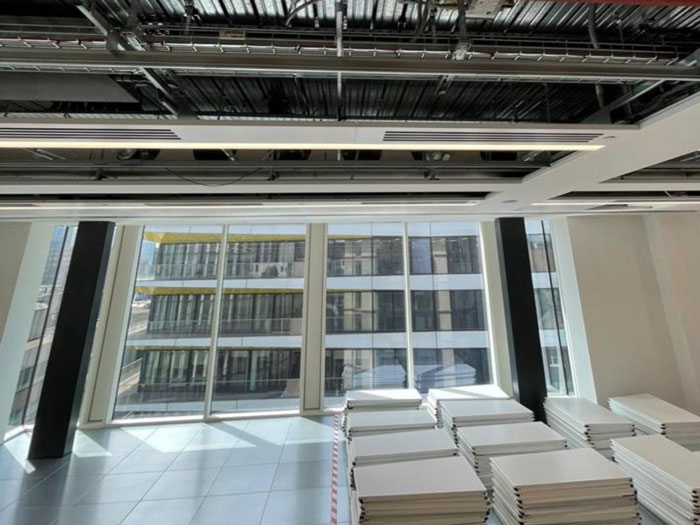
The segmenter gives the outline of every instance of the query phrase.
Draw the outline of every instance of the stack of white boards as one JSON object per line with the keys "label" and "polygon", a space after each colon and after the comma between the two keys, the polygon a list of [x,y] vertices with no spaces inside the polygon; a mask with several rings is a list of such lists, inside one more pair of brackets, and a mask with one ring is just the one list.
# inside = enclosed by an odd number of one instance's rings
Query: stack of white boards
{"label": "stack of white boards", "polygon": [[457,387],[441,388],[432,388],[428,390],[427,401],[428,409],[435,415],[439,422],[440,403],[447,400],[490,399],[506,399],[510,397],[497,386],[490,384],[484,385],[474,385]]}
{"label": "stack of white boards", "polygon": [[373,412],[351,412],[346,415],[343,426],[346,436],[350,440],[358,436],[365,436],[389,433],[431,429],[436,428],[436,420],[426,409],[409,409],[407,410],[388,410]]}
{"label": "stack of white boards", "polygon": [[574,524],[636,525],[638,521],[635,492],[631,478],[616,465],[589,447],[569,450],[499,457],[492,460],[494,493],[493,504],[494,511],[503,525],[515,525]]}
{"label": "stack of white boards", "polygon": [[635,433],[634,424],[629,420],[608,410],[590,401],[580,398],[546,398],[544,406],[549,426],[567,438],[570,447],[592,447],[607,457],[611,458],[610,440],[616,438],[633,437]]}
{"label": "stack of white boards", "polygon": [[354,524],[396,525],[439,525],[484,524],[488,513],[488,500],[485,488],[466,460],[460,456],[444,458],[357,467],[355,471],[356,488],[351,495],[351,513]]}
{"label": "stack of white boards", "polygon": [[460,450],[474,468],[478,476],[487,488],[492,488],[492,474],[490,462],[491,458],[509,455],[545,452],[566,449],[567,440],[542,422],[528,422],[523,423],[457,428],[457,439]]}
{"label": "stack of white boards", "polygon": [[422,398],[419,392],[415,389],[375,389],[373,390],[351,390],[346,392],[346,399],[345,408],[346,412],[355,411],[395,410],[400,409],[416,409],[420,407],[422,403]]}
{"label": "stack of white boards", "polygon": [[683,409],[649,394],[638,394],[610,398],[609,403],[612,411],[633,421],[638,434],[660,434],[692,450],[700,450],[700,416]]}
{"label": "stack of white boards", "polygon": [[479,400],[459,400],[441,401],[440,406],[441,420],[446,428],[451,430],[456,442],[457,438],[456,430],[460,427],[529,422],[534,420],[533,412],[514,400],[510,399],[481,399]]}
{"label": "stack of white boards", "polygon": [[668,523],[674,525],[688,525],[700,523],[700,456],[673,442],[659,435],[650,435],[631,438],[614,439],[612,443],[615,461],[631,476],[638,493],[639,500],[645,507]]}
{"label": "stack of white boards", "polygon": [[354,487],[354,468],[363,466],[455,456],[459,455],[459,450],[448,434],[441,429],[417,430],[416,431],[364,436],[357,437],[348,443],[347,447],[348,473],[349,486]]}

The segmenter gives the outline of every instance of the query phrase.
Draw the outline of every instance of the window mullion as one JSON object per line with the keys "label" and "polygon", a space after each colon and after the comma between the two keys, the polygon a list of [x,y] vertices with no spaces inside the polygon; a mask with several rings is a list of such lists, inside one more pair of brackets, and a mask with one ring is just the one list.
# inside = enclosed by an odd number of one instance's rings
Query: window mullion
{"label": "window mullion", "polygon": [[403,238],[403,271],[404,279],[405,311],[406,340],[407,360],[407,370],[408,388],[415,388],[414,354],[412,340],[413,325],[412,320],[412,309],[410,279],[410,254],[408,236],[407,224],[404,220],[402,224]]}
{"label": "window mullion", "polygon": [[204,419],[208,419],[211,415],[216,373],[218,339],[222,302],[227,250],[228,244],[228,237],[229,225],[224,225],[219,247],[219,252],[217,260],[217,271],[215,292],[210,334],[211,338],[205,390],[205,396]]}

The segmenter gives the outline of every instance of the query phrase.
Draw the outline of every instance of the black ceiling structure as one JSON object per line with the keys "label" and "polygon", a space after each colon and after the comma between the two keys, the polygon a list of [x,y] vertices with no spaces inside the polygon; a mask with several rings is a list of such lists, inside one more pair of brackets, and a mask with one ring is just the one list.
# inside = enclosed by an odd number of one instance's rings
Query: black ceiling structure
{"label": "black ceiling structure", "polygon": [[[633,123],[697,91],[700,84],[695,54],[700,40],[700,7],[521,0],[510,2],[499,0],[87,0],[4,0],[0,5],[0,69],[6,82],[18,81],[22,73],[106,75],[128,93],[130,100],[86,100],[68,96],[0,99],[0,112],[10,118],[34,117],[365,120],[472,121],[564,123]],[[303,66],[314,61],[326,64],[311,70]],[[259,68],[241,67],[245,62],[261,64]],[[180,63],[193,64],[190,68],[171,66]]]}

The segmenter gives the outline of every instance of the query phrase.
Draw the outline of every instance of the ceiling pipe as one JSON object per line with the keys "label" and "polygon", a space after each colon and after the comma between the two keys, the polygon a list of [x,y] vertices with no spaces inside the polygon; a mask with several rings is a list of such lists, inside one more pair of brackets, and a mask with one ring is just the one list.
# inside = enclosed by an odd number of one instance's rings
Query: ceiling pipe
{"label": "ceiling pipe", "polygon": [[133,68],[139,71],[146,67],[178,71],[231,74],[244,72],[277,76],[306,74],[333,75],[340,73],[361,77],[402,77],[407,79],[451,75],[457,78],[538,80],[611,82],[647,80],[659,80],[700,82],[700,68],[686,66],[632,65],[614,64],[494,60],[455,60],[351,57],[340,57],[226,54],[122,51],[114,53],[99,51],[38,50],[30,49],[0,49],[0,64],[18,67],[46,67],[54,71],[56,66],[86,68],[96,71],[109,71],[115,68]]}
{"label": "ceiling pipe", "polygon": [[700,0],[544,0],[555,3],[582,3],[621,5],[630,5],[641,6],[658,7],[677,6],[700,7]]}

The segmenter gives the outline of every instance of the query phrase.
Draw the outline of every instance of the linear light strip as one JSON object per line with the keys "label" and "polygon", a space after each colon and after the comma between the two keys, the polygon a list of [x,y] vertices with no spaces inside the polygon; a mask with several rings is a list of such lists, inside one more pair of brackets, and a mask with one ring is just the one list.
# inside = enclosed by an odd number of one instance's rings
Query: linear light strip
{"label": "linear light strip", "polygon": [[658,200],[656,201],[568,201],[550,201],[533,203],[532,206],[587,206],[610,205],[645,205],[649,206],[656,205],[684,205],[691,204],[695,205],[700,204],[700,200]]}
{"label": "linear light strip", "polygon": [[78,210],[98,210],[102,211],[119,210],[139,210],[143,211],[160,210],[214,209],[247,209],[262,210],[286,208],[344,208],[351,207],[355,208],[388,207],[454,207],[475,206],[479,201],[467,201],[460,203],[341,203],[317,204],[277,204],[254,205],[114,205],[92,206],[71,205],[61,206],[47,205],[49,206],[37,205],[9,206],[0,205],[0,211],[7,211]]}
{"label": "linear light strip", "polygon": [[[162,149],[282,149],[323,150],[342,149],[365,150],[436,150],[459,151],[596,151],[606,146],[594,144],[531,143],[509,143],[459,144],[441,142],[421,143],[293,143],[269,142],[260,143],[246,142],[197,142],[189,141],[167,142],[140,139],[139,146],[143,148]],[[16,140],[0,139],[0,148],[27,148],[107,149],[133,148],[135,141],[91,140],[47,140],[43,139],[29,140]]]}

